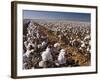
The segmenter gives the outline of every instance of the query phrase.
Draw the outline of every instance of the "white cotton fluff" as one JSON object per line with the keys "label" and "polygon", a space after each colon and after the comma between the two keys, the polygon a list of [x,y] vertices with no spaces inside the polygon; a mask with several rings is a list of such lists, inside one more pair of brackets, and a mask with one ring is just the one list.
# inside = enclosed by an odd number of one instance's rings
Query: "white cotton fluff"
{"label": "white cotton fluff", "polygon": [[36,48],[36,45],[32,43],[28,43],[27,48],[26,46],[27,50],[31,45],[33,48]]}
{"label": "white cotton fluff", "polygon": [[90,48],[88,46],[87,51],[91,52],[90,51]]}
{"label": "white cotton fluff", "polygon": [[59,54],[58,59],[59,64],[65,64],[66,63],[65,56],[65,50],[63,49],[61,49]]}
{"label": "white cotton fluff", "polygon": [[30,52],[31,51],[27,50],[24,56],[30,57],[29,56]]}
{"label": "white cotton fluff", "polygon": [[28,46],[27,41],[24,42],[25,48],[27,48],[27,44]]}
{"label": "white cotton fluff", "polygon": [[56,43],[55,42],[54,47],[60,47],[60,43]]}
{"label": "white cotton fluff", "polygon": [[43,52],[41,56],[42,56],[42,61],[52,61],[53,59],[51,53],[50,48],[47,48],[46,51]]}
{"label": "white cotton fluff", "polygon": [[40,44],[38,44],[37,47],[40,48],[43,46]]}
{"label": "white cotton fluff", "polygon": [[82,43],[81,47],[84,47],[85,45],[86,44],[82,41],[80,42]]}
{"label": "white cotton fluff", "polygon": [[33,50],[27,50],[25,54],[23,55],[29,57],[30,53],[35,51]]}
{"label": "white cotton fluff", "polygon": [[37,31],[36,37],[37,35],[37,38],[40,38],[40,35]]}
{"label": "white cotton fluff", "polygon": [[39,63],[39,67],[44,67],[46,65],[44,61],[40,61]]}
{"label": "white cotton fluff", "polygon": [[83,39],[85,40],[90,38],[90,35],[88,35]]}
{"label": "white cotton fluff", "polygon": [[46,46],[47,43],[44,41],[42,42],[42,46]]}

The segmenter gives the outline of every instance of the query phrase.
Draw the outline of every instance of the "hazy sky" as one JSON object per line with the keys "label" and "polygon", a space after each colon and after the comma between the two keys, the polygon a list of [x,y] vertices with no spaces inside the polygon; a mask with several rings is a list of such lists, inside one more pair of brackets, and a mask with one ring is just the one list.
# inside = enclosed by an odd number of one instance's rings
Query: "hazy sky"
{"label": "hazy sky", "polygon": [[26,19],[48,19],[61,20],[69,20],[82,21],[89,21],[90,23],[91,18],[91,14],[87,13],[79,13],[65,12],[60,12],[46,11],[41,11],[27,10],[23,10],[23,18]]}

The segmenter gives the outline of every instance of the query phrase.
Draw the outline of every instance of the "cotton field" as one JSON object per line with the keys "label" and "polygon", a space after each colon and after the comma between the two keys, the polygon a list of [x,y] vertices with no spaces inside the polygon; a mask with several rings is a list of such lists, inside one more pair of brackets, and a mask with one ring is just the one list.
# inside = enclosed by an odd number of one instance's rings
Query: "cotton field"
{"label": "cotton field", "polygon": [[88,22],[76,21],[58,20],[38,20],[24,19],[23,22],[23,69],[42,68],[48,68],[65,67],[73,67],[86,66],[90,66],[91,64],[91,24]]}

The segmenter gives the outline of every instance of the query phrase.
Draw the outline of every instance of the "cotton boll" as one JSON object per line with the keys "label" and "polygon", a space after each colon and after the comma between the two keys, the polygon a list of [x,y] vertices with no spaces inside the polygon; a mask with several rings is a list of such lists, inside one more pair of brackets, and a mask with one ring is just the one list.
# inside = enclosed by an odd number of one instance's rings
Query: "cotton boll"
{"label": "cotton boll", "polygon": [[27,50],[25,54],[23,55],[29,57],[30,53],[34,52],[33,48],[32,50]]}
{"label": "cotton boll", "polygon": [[45,61],[52,61],[53,59],[51,53],[50,48],[46,48],[46,51],[43,52],[41,56],[42,56],[42,60]]}
{"label": "cotton boll", "polygon": [[40,61],[39,63],[39,67],[45,67],[46,65],[45,61]]}
{"label": "cotton boll", "polygon": [[63,49],[61,49],[59,55],[58,56],[58,60],[59,64],[65,64],[66,63],[65,56],[65,50]]}
{"label": "cotton boll", "polygon": [[43,47],[44,45],[44,48],[47,44],[47,42],[43,41],[42,44]]}
{"label": "cotton boll", "polygon": [[60,47],[60,44],[59,43],[55,43],[54,46],[55,47]]}

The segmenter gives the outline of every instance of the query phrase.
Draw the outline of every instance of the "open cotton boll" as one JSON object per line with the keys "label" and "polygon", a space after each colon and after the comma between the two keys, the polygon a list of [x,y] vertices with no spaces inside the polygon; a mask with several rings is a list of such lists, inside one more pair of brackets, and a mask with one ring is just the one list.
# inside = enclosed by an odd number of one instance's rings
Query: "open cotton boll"
{"label": "open cotton boll", "polygon": [[56,43],[55,42],[54,47],[60,47],[60,43]]}
{"label": "open cotton boll", "polygon": [[43,41],[42,44],[42,46],[46,46],[47,42],[45,41]]}
{"label": "open cotton boll", "polygon": [[51,53],[50,48],[46,48],[46,51],[43,52],[41,56],[42,56],[42,60],[45,61],[52,61],[53,59]]}
{"label": "open cotton boll", "polygon": [[25,54],[23,55],[29,57],[30,53],[34,52],[33,48],[32,50],[27,50]]}
{"label": "open cotton boll", "polygon": [[40,61],[39,63],[39,67],[45,67],[46,65],[45,61]]}
{"label": "open cotton boll", "polygon": [[61,49],[59,55],[58,56],[58,60],[59,64],[65,64],[66,62],[65,57],[65,53],[66,53],[64,49]]}

